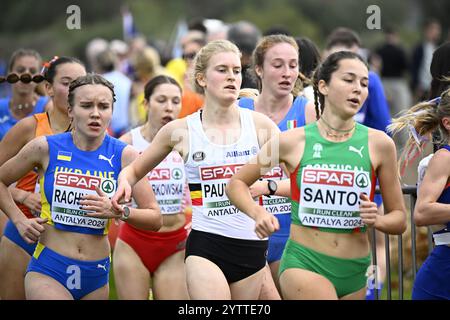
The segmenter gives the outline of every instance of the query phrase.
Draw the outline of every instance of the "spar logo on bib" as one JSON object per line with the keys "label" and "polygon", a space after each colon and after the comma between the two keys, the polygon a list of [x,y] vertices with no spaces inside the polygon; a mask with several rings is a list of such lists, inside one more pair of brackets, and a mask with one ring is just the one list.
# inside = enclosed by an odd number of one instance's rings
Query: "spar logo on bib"
{"label": "spar logo on bib", "polygon": [[200,177],[201,175],[201,180],[205,181],[212,180],[216,180],[229,179],[244,165],[242,164],[233,164],[231,165],[226,165],[210,167],[201,168],[200,171],[201,169]]}
{"label": "spar logo on bib", "polygon": [[[101,178],[97,177],[81,175],[71,173],[67,173],[59,172],[56,176],[55,180],[55,184],[58,185],[67,187],[78,188],[82,189],[95,190],[96,187],[100,187],[102,180]],[[105,180],[104,182],[110,181],[112,184],[111,180]],[[103,184],[102,187],[103,190]],[[111,192],[106,192],[109,193]]]}
{"label": "spar logo on bib", "polygon": [[369,184],[370,183],[368,175],[365,173],[360,173],[356,175],[355,181],[357,186],[361,188],[366,188]]}
{"label": "spar logo on bib", "polygon": [[280,168],[282,167],[273,167],[270,172],[267,173],[261,178],[266,179],[281,179],[283,176],[283,170]]}
{"label": "spar logo on bib", "polygon": [[354,172],[348,171],[345,172],[341,171],[336,171],[316,169],[305,169],[303,176],[302,183],[322,184],[336,186],[345,186],[349,187],[353,186],[354,176]]}
{"label": "spar logo on bib", "polygon": [[173,179],[178,180],[182,179],[183,178],[183,174],[181,169],[177,168],[173,168],[175,169],[172,169],[172,175]]}
{"label": "spar logo on bib", "polygon": [[106,193],[108,194],[113,192],[114,190],[114,184],[112,180],[106,179],[108,180],[104,180],[101,184],[101,190]]}
{"label": "spar logo on bib", "polygon": [[148,180],[170,180],[171,178],[171,172],[169,168],[154,168],[148,175]]}

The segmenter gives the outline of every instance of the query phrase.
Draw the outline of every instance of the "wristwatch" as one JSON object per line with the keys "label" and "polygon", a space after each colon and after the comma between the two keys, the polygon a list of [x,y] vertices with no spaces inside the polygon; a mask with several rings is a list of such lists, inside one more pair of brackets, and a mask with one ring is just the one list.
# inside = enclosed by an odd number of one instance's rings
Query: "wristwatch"
{"label": "wristwatch", "polygon": [[128,220],[128,219],[130,215],[130,207],[124,205],[122,208],[123,208],[124,212],[120,218],[120,220],[124,221]]}
{"label": "wristwatch", "polygon": [[277,185],[276,181],[272,180],[268,179],[270,180],[267,180],[268,185],[269,195],[270,196],[275,194],[277,190]]}

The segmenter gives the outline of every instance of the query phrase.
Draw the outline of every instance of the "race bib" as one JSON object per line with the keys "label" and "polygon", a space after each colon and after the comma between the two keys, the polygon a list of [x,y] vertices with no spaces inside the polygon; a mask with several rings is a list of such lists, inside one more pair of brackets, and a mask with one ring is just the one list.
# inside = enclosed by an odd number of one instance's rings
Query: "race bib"
{"label": "race bib", "polygon": [[116,189],[116,182],[115,180],[86,175],[63,172],[56,172],[54,181],[51,210],[52,220],[56,223],[67,225],[84,227],[96,229],[102,229],[106,227],[108,219],[103,219],[90,217],[86,217],[87,211],[81,210],[79,202],[84,195],[92,194],[97,195],[95,188],[100,188],[108,197],[112,197]]}
{"label": "race bib", "polygon": [[225,193],[226,186],[229,180],[244,164],[233,164],[231,165],[226,165],[203,167],[200,168],[200,174],[202,193],[203,211],[202,209],[203,214],[209,218],[216,218],[220,219],[220,217],[228,216],[241,212],[236,207],[231,204]]}
{"label": "race bib", "polygon": [[176,167],[168,168],[155,168],[147,176],[157,200],[162,214],[177,214],[181,212],[181,208],[185,182],[184,171]]}
{"label": "race bib", "polygon": [[298,214],[300,221],[303,225],[326,228],[349,229],[363,227],[364,225],[359,215],[360,214],[359,207],[360,203],[359,198],[360,193],[365,193],[369,196],[371,189],[371,182],[369,173],[365,171],[339,170],[333,169],[311,168],[303,168],[300,194],[299,209]]}

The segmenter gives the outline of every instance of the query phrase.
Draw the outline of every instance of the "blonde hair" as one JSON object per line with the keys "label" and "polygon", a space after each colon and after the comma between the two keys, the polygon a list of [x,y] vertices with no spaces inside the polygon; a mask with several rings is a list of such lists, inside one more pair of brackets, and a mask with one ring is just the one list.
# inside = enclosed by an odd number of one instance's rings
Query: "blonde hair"
{"label": "blonde hair", "polygon": [[[299,47],[297,43],[293,37],[282,34],[276,34],[274,35],[264,36],[258,43],[252,55],[252,70],[253,76],[256,79],[259,91],[263,90],[262,89],[262,83],[260,78],[256,72],[256,67],[263,67],[264,62],[267,51],[271,48],[278,44],[285,43],[289,44],[296,50],[298,58]],[[307,78],[299,72],[292,93],[296,97],[303,89],[303,81],[306,81]]]}
{"label": "blonde hair", "polygon": [[431,133],[437,129],[439,129],[440,135],[440,140],[435,142],[439,144],[447,144],[450,137],[450,133],[444,126],[441,120],[445,117],[450,117],[450,89],[445,90],[439,98],[424,102],[420,102],[401,114],[398,118],[394,118],[391,123],[386,129],[394,135],[405,129],[408,130],[409,137],[404,147],[400,159],[404,159],[406,166],[409,160],[406,153],[411,149],[415,148],[417,151],[421,152],[424,144],[428,141]]}
{"label": "blonde hair", "polygon": [[259,96],[259,92],[257,89],[251,88],[243,88],[241,89],[240,89],[238,98],[249,98],[254,100]]}
{"label": "blonde hair", "polygon": [[137,76],[139,79],[143,79],[152,78],[157,75],[161,73],[161,66],[159,53],[154,48],[150,47],[145,47],[145,48],[137,52],[131,59],[134,68]]}
{"label": "blonde hair", "polygon": [[200,94],[204,94],[205,90],[203,87],[198,84],[197,77],[205,74],[210,60],[213,55],[224,52],[232,52],[241,57],[241,53],[236,45],[231,42],[227,40],[216,40],[208,43],[206,46],[202,47],[196,55],[193,63],[194,67],[193,76],[193,85],[195,92]]}

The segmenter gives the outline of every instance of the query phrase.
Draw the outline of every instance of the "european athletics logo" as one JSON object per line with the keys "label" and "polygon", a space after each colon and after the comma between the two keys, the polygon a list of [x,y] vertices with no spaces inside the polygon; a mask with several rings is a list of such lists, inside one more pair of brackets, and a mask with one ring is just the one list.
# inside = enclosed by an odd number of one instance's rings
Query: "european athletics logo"
{"label": "european athletics logo", "polygon": [[70,161],[71,161],[72,155],[72,153],[70,152],[62,151],[58,151],[57,160]]}

